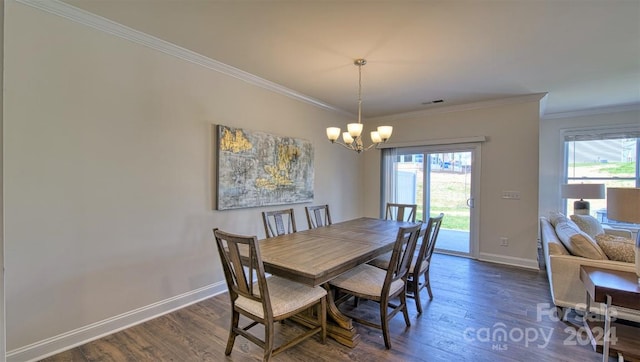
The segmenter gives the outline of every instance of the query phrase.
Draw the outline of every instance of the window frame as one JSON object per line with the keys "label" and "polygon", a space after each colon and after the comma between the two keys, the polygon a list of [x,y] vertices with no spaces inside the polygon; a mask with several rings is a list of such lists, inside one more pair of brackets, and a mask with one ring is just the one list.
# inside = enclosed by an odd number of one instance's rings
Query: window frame
{"label": "window frame", "polygon": [[[636,187],[640,187],[640,150],[640,128],[629,126],[586,128],[582,129],[564,130],[562,134],[563,159],[562,172],[562,184],[573,183],[577,181],[603,183],[607,181],[632,181]],[[573,159],[569,153],[571,143],[576,142],[598,140],[629,139],[636,138],[635,157],[635,175],[630,177],[626,176],[622,177],[578,177],[569,175],[571,170],[569,165],[573,162],[575,165],[575,155]],[[567,213],[570,200],[563,200],[563,213]],[[603,221],[604,225],[610,221]]]}

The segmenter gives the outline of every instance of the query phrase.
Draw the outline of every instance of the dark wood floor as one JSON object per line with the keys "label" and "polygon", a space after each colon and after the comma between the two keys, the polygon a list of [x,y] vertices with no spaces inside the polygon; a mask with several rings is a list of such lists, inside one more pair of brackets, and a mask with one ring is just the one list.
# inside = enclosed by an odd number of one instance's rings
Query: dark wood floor
{"label": "dark wood floor", "polygon": [[[435,254],[431,269],[434,298],[431,302],[423,289],[425,312],[421,315],[417,314],[413,300],[410,300],[411,328],[405,328],[403,317],[397,314],[391,325],[393,350],[385,350],[381,331],[360,325],[356,326],[363,336],[360,344],[353,349],[345,347],[331,339],[323,346],[317,338],[312,338],[276,357],[277,361],[530,361],[600,361],[602,356],[593,351],[586,338],[579,330],[581,324],[573,320],[574,313],[569,323],[554,320],[546,315],[539,315],[538,310],[548,310],[551,299],[545,271],[538,272],[440,254]],[[254,361],[262,359],[262,350],[239,336],[230,357],[224,355],[230,317],[228,295],[225,293],[169,314],[45,359],[44,361],[234,361]],[[363,300],[358,307],[358,312],[377,316],[377,305]],[[299,327],[292,323],[275,326],[280,337],[287,337]],[[352,303],[346,303],[340,308],[349,309]],[[506,332],[506,338],[499,339],[501,331]]]}

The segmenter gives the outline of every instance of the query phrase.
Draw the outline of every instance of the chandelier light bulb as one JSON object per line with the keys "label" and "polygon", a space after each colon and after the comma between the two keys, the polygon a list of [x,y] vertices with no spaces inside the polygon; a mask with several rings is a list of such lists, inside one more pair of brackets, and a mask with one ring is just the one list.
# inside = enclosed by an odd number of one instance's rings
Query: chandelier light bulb
{"label": "chandelier light bulb", "polygon": [[350,132],[343,132],[343,141],[345,144],[350,145],[354,142],[354,138],[348,133]]}
{"label": "chandelier light bulb", "polygon": [[361,123],[351,123],[346,126],[351,137],[355,139],[356,138],[357,138],[361,135],[363,128],[363,124]]}
{"label": "chandelier light bulb", "polygon": [[391,126],[380,126],[376,128],[383,142],[386,142],[391,136],[393,129],[393,127]]}
{"label": "chandelier light bulb", "polygon": [[382,139],[378,131],[371,131],[370,136],[371,134],[371,139],[374,144],[377,144],[382,142]]}
{"label": "chandelier light bulb", "polygon": [[326,133],[328,138],[332,143],[336,141],[339,137],[341,133],[341,129],[337,127],[329,127],[326,129]]}

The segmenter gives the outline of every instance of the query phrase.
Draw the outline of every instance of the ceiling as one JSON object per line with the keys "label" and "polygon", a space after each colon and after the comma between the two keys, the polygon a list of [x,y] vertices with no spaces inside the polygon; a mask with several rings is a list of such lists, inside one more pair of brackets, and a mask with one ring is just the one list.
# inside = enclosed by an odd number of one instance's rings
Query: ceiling
{"label": "ceiling", "polygon": [[[550,114],[640,103],[640,0],[559,0],[339,1],[317,0],[280,1],[166,0],[64,0],[69,4],[162,39],[316,99],[332,107],[352,113],[357,111],[358,71],[352,60],[364,57],[369,63],[362,68],[363,86],[363,117],[375,117],[536,93],[548,92],[545,114]],[[441,99],[445,102],[434,104],[430,102]]]}

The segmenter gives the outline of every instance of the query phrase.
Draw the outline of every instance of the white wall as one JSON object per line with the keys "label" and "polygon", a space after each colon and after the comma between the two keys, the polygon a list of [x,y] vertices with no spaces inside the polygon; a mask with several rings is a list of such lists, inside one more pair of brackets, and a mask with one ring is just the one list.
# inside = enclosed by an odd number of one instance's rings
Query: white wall
{"label": "white wall", "polygon": [[563,182],[563,162],[564,146],[563,131],[568,130],[623,126],[640,127],[640,106],[630,106],[606,111],[602,110],[596,113],[579,115],[575,114],[558,115],[553,118],[541,120],[540,129],[540,196],[539,203],[540,215],[545,216],[551,211],[563,210],[563,199],[559,197],[560,193],[560,186]]}
{"label": "white wall", "polygon": [[[6,318],[5,311],[5,287],[4,264],[4,210],[0,207],[0,362],[5,361],[6,349],[6,333],[5,322]],[[2,140],[3,126],[3,113],[4,95],[0,93],[0,205],[3,205],[4,190],[2,172],[3,166],[3,144]],[[4,0],[0,0],[0,84],[3,84],[4,70]]]}
{"label": "white wall", "polygon": [[[235,233],[264,235],[259,208],[212,212],[214,179],[212,144],[212,124],[221,124],[311,140],[315,148],[315,203],[330,203],[335,221],[360,216],[358,156],[328,143],[323,130],[331,124],[347,123],[344,116],[292,99],[183,60],[10,0],[6,5],[4,101],[4,147],[6,307],[7,348],[11,360],[23,360],[64,347],[157,312],[226,287],[214,247],[211,229],[215,226]],[[306,229],[303,203],[294,206],[300,229]]]}
{"label": "white wall", "polygon": [[[476,195],[476,208],[479,213],[479,259],[530,267],[537,266],[538,140],[540,96],[528,96],[518,98],[504,104],[479,104],[475,107],[466,107],[462,109],[456,107],[446,108],[447,112],[427,112],[370,121],[371,129],[373,125],[388,124],[394,126],[394,133],[390,142],[396,143],[428,141],[479,136],[487,136],[487,141],[482,144],[480,188]],[[380,201],[380,153],[366,154],[364,174],[365,192],[367,196],[364,201],[366,215],[378,216]],[[504,190],[521,191],[521,200],[507,200],[500,198]],[[509,247],[500,246],[500,237],[508,237]]]}

